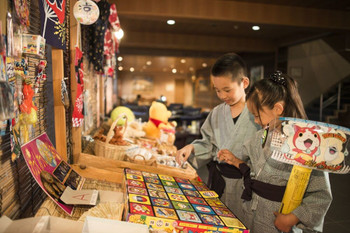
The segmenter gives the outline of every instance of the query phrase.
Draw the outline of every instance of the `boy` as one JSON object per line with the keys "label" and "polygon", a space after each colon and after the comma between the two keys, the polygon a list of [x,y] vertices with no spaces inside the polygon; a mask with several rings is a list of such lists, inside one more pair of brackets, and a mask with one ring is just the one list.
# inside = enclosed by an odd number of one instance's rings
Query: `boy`
{"label": "boy", "polygon": [[209,171],[209,176],[208,180],[203,176],[203,180],[207,182],[210,188],[218,193],[222,200],[235,214],[240,219],[242,219],[242,201],[241,196],[243,187],[240,171],[233,166],[223,163],[219,163],[217,157],[218,150],[227,149],[237,155],[242,154],[242,146],[244,142],[254,135],[259,128],[254,122],[254,118],[248,111],[245,101],[246,96],[245,91],[249,84],[249,80],[245,63],[239,56],[233,53],[228,53],[218,59],[212,68],[211,73],[211,79],[218,98],[224,102],[217,106],[210,112],[201,129],[202,139],[196,140],[178,151],[176,157],[177,162],[181,164],[185,161],[193,154],[190,159],[194,167],[198,169],[207,164]]}

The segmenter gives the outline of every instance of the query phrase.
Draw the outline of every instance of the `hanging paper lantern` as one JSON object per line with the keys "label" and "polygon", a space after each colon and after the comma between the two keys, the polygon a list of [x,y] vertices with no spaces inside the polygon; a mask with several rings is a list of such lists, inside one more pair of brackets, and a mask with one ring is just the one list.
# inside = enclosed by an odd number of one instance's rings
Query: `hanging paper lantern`
{"label": "hanging paper lantern", "polygon": [[90,25],[96,22],[99,17],[100,13],[99,9],[96,3],[91,0],[80,0],[74,5],[73,12],[74,16],[79,23],[85,25]]}

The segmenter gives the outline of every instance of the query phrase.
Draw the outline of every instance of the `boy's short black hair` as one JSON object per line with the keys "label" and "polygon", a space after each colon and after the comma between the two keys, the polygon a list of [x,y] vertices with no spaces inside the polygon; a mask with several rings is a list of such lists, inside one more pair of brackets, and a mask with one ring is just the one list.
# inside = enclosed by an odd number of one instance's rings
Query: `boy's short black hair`
{"label": "boy's short black hair", "polygon": [[220,76],[225,76],[230,75],[232,80],[240,82],[241,81],[243,77],[247,77],[247,67],[245,63],[242,58],[238,55],[234,53],[228,53],[218,58],[211,70],[211,75],[215,77]]}

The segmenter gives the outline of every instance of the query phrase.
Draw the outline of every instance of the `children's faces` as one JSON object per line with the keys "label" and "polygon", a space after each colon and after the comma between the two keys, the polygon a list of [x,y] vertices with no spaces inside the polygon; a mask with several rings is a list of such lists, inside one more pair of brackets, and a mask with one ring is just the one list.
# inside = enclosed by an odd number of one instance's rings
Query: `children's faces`
{"label": "children's faces", "polygon": [[264,128],[265,127],[269,124],[271,125],[272,121],[276,120],[276,119],[282,115],[283,111],[283,105],[281,102],[277,102],[272,109],[271,109],[266,106],[262,106],[262,107],[259,112],[253,102],[248,100],[247,103],[247,107],[250,112],[254,117],[254,121],[258,124]]}
{"label": "children's faces", "polygon": [[215,77],[211,77],[213,84],[214,88],[219,99],[224,102],[231,106],[241,101],[241,100],[245,101],[245,89],[249,84],[249,79],[245,76],[240,83],[240,84],[236,81],[232,81],[231,77],[229,76],[219,76]]}

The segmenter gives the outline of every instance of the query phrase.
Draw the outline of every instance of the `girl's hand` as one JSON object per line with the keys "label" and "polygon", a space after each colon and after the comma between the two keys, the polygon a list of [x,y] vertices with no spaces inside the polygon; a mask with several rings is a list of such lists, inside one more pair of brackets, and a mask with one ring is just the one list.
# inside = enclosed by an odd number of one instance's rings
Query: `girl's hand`
{"label": "girl's hand", "polygon": [[276,217],[274,223],[277,229],[283,232],[290,232],[293,226],[297,224],[299,221],[299,219],[292,213],[286,214],[282,214],[277,212],[273,212]]}
{"label": "girl's hand", "polygon": [[186,160],[187,162],[187,160],[190,155],[194,150],[194,146],[192,144],[188,144],[190,145],[187,145],[181,149],[177,151],[175,161],[176,159],[176,162],[181,166]]}
{"label": "girl's hand", "polygon": [[243,163],[243,161],[234,156],[229,150],[225,149],[221,150],[220,150],[217,155],[219,160],[222,161],[223,161],[238,168],[240,163]]}

